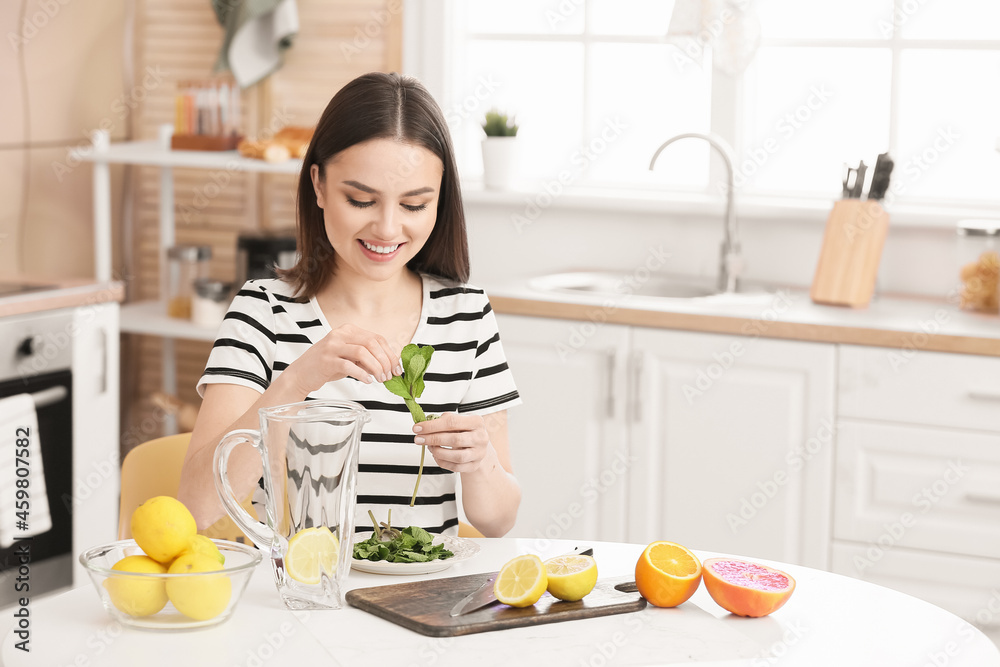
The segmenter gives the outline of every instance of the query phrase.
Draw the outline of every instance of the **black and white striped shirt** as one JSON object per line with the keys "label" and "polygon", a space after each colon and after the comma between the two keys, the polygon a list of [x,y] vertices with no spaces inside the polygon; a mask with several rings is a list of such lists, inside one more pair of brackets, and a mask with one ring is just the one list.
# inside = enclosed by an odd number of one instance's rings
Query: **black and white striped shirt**
{"label": "black and white striped shirt", "polygon": [[[362,430],[355,531],[371,530],[369,510],[382,522],[391,507],[393,526],[418,525],[431,532],[457,533],[456,474],[436,466],[428,453],[415,507],[408,507],[420,460],[420,448],[414,444],[413,421],[403,401],[379,383],[366,384],[350,378],[327,383],[309,398],[349,400],[362,404],[373,418]],[[459,412],[484,415],[512,407],[521,403],[501,345],[496,320],[485,292],[473,286],[448,283],[424,274],[421,318],[411,342],[433,346],[435,350],[419,403],[427,413]],[[203,395],[206,384],[225,383],[246,386],[261,392],[310,346],[332,330],[315,299],[294,299],[290,285],[278,279],[249,280],[236,295],[220,329],[197,390]]]}

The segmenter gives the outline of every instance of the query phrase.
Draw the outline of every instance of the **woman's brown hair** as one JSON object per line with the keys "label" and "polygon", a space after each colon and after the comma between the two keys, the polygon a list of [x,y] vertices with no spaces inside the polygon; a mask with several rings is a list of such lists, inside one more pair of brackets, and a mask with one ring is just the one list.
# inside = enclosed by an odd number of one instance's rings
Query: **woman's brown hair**
{"label": "woman's brown hair", "polygon": [[469,274],[469,259],[466,229],[459,179],[449,132],[441,109],[418,80],[395,73],[368,73],[346,84],[332,99],[321,116],[303,162],[297,193],[297,239],[300,258],[296,265],[280,275],[294,287],[296,296],[308,298],[314,296],[329,280],[335,269],[336,257],[325,230],[323,211],[318,205],[310,174],[311,165],[318,165],[320,179],[325,178],[325,165],[336,154],[356,144],[373,139],[388,138],[423,147],[435,154],[442,162],[444,167],[435,225],[423,248],[407,265],[413,271],[430,274],[459,282],[467,282]]}

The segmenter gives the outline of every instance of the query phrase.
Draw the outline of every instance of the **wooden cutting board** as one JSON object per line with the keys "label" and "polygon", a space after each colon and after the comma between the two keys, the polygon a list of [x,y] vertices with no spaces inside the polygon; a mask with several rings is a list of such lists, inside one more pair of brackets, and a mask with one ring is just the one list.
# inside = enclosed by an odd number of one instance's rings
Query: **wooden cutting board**
{"label": "wooden cutting board", "polygon": [[592,592],[582,600],[574,602],[559,601],[546,593],[535,605],[524,608],[514,608],[496,602],[479,610],[453,618],[448,614],[454,605],[485,582],[493,572],[352,590],[347,593],[346,600],[351,605],[424,635],[438,637],[454,636],[632,612],[644,609],[647,601],[639,595],[631,578],[600,580]]}
{"label": "wooden cutting board", "polygon": [[873,295],[881,255],[888,228],[888,215],[877,201],[852,199],[844,199],[836,202],[827,221],[822,248],[810,294],[813,301],[822,304],[861,307],[867,306]]}

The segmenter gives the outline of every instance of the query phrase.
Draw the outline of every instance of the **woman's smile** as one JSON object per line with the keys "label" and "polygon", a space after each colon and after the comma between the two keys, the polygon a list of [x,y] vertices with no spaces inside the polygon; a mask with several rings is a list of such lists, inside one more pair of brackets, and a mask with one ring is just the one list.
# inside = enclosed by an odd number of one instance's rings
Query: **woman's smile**
{"label": "woman's smile", "polygon": [[373,241],[370,242],[360,238],[358,242],[362,249],[362,253],[372,261],[381,262],[386,262],[391,261],[399,253],[399,249],[406,244],[404,243],[386,244]]}

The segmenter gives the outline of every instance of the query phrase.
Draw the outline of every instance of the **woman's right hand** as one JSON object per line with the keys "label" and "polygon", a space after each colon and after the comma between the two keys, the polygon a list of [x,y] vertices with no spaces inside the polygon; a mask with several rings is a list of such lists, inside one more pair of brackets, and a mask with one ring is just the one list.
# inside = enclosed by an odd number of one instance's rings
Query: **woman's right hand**
{"label": "woman's right hand", "polygon": [[366,383],[383,382],[403,372],[402,365],[398,352],[392,349],[384,337],[350,324],[345,324],[333,330],[322,339],[313,345],[287,368],[283,373],[291,374],[298,389],[306,395],[319,389],[328,382],[351,377]]}

